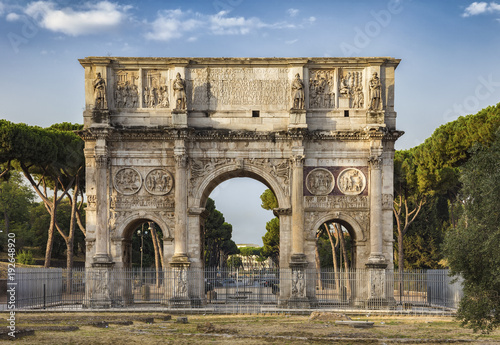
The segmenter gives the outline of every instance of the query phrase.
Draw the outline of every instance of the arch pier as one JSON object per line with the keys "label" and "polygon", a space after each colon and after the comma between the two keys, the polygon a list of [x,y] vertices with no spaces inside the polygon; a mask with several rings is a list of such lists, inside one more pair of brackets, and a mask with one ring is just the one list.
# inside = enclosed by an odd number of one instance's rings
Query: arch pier
{"label": "arch pier", "polygon": [[391,58],[135,58],[88,57],[79,61],[85,69],[85,94],[84,129],[79,133],[85,142],[87,197],[87,245],[86,264],[92,280],[86,287],[86,306],[103,308],[133,303],[128,285],[118,277],[131,263],[131,240],[134,229],[143,221],[154,221],[163,231],[163,259],[167,267],[164,272],[170,285],[165,291],[163,303],[172,306],[204,305],[206,301],[203,271],[203,234],[206,201],[211,192],[219,183],[234,177],[249,177],[261,181],[275,193],[279,206],[274,212],[280,221],[280,278],[279,305],[291,308],[315,306],[317,302],[315,281],[306,276],[315,266],[315,232],[325,221],[334,220],[346,226],[352,234],[355,255],[353,268],[369,270],[370,280],[356,290],[356,302],[389,306],[393,301],[392,292],[385,288],[385,273],[393,264],[393,223],[392,215],[394,143],[403,133],[396,129],[396,113],[394,109],[394,76],[399,60]]}

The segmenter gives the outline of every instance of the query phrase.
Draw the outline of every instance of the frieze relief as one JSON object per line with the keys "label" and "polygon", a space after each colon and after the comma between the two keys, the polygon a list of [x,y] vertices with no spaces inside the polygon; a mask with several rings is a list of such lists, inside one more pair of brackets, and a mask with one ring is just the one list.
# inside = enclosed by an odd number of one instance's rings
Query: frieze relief
{"label": "frieze relief", "polygon": [[327,195],[333,190],[335,183],[334,177],[332,173],[326,169],[322,168],[316,168],[309,173],[306,178],[306,187],[311,194],[316,195]]}
{"label": "frieze relief", "polygon": [[305,208],[320,209],[336,209],[369,208],[369,201],[368,196],[350,196],[346,195],[342,196],[336,196],[328,195],[326,196],[304,196]]}
{"label": "frieze relief", "polygon": [[164,195],[170,192],[173,186],[174,181],[172,176],[167,170],[163,169],[152,169],[147,175],[145,179],[145,187],[147,191],[151,194],[156,195]]}
{"label": "frieze relief", "polygon": [[127,167],[128,168],[123,168],[117,171],[114,178],[114,186],[116,190],[120,193],[124,195],[132,195],[138,192],[142,185],[142,178],[139,172],[133,168]]}
{"label": "frieze relief", "polygon": [[139,76],[138,71],[121,71],[116,71],[116,83],[114,93],[114,100],[116,108],[135,108],[139,107],[139,97],[138,82]]}
{"label": "frieze relief", "polygon": [[309,83],[309,108],[315,109],[328,108],[335,108],[335,69],[309,69],[310,76]]}
{"label": "frieze relief", "polygon": [[364,190],[366,186],[366,178],[364,174],[359,170],[354,168],[350,168],[344,170],[339,174],[337,184],[339,189],[343,194],[350,195],[357,195],[361,194]]}
{"label": "frieze relief", "polygon": [[118,197],[112,197],[110,201],[110,207],[114,209],[173,209],[175,204],[174,201],[174,197],[170,195],[161,197],[157,196],[140,196]]}

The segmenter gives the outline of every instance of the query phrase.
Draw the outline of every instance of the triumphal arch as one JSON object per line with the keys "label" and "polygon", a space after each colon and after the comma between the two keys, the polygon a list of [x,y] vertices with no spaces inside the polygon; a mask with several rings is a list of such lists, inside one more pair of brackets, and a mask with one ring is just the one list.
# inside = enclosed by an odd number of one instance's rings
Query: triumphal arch
{"label": "triumphal arch", "polygon": [[314,305],[315,286],[305,282],[306,269],[315,267],[315,230],[327,220],[335,220],[349,229],[354,242],[356,268],[371,270],[370,281],[358,292],[368,299],[389,300],[393,294],[382,285],[386,269],[393,266],[393,220],[392,216],[394,143],[402,133],[396,129],[396,113],[394,109],[395,70],[400,60],[385,57],[375,58],[133,58],[88,57],[79,61],[85,69],[85,94],[84,129],[80,134],[85,139],[87,210],[87,266],[98,279],[90,294],[90,300],[101,306],[114,305],[115,288],[126,294],[127,288],[113,286],[113,269],[130,266],[132,233],[140,222],[153,221],[162,229],[164,262],[177,274],[178,287],[164,297],[168,301],[204,301],[203,279],[188,279],[190,272],[203,269],[202,242],[205,203],[212,190],[223,181],[236,177],[248,177],[261,181],[275,193],[280,207],[273,211],[280,219],[280,268],[289,270],[294,278],[280,285],[280,303],[285,306]]}

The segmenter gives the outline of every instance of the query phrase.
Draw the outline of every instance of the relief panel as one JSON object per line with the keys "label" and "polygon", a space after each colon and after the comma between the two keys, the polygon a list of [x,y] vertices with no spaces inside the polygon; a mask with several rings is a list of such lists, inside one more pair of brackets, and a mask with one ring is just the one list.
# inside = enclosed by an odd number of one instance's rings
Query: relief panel
{"label": "relief panel", "polygon": [[335,85],[335,69],[309,69],[310,76],[309,81],[309,108],[314,109],[327,109],[335,107],[335,94],[336,90]]}
{"label": "relief panel", "polygon": [[139,71],[120,70],[115,72],[116,78],[116,83],[114,91],[114,102],[116,108],[139,108],[139,91],[138,89]]}

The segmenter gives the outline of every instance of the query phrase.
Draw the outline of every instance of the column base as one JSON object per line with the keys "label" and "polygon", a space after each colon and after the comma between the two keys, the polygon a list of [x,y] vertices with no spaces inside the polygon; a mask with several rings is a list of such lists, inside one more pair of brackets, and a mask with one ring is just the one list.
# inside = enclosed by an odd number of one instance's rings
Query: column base
{"label": "column base", "polygon": [[188,268],[190,264],[189,257],[185,254],[174,254],[170,263],[170,266],[172,267],[176,267],[183,266],[181,267],[187,266]]}
{"label": "column base", "polygon": [[289,264],[290,266],[290,268],[305,268],[307,265],[306,255],[302,253],[296,253],[291,255],[291,260]]}
{"label": "column base", "polygon": [[374,254],[376,255],[371,255],[368,259],[368,261],[365,266],[370,269],[370,268],[377,269],[384,269],[388,266],[387,265],[386,257],[381,254]]}

